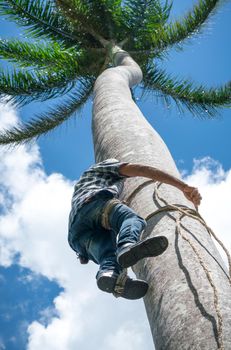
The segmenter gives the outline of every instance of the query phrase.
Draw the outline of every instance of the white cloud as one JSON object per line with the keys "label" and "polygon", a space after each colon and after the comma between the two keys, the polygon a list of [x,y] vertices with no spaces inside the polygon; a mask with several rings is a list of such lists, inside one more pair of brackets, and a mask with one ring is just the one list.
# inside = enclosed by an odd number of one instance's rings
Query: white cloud
{"label": "white cloud", "polygon": [[10,105],[11,104],[5,105],[1,103],[0,104],[0,130],[3,130],[11,126],[16,124],[18,120],[17,116],[14,110]]}
{"label": "white cloud", "polygon": [[109,350],[133,350],[146,349],[146,345],[144,340],[140,331],[134,323],[130,322],[126,324],[125,323],[124,327],[119,329],[113,334],[106,336],[105,343],[105,348]]}
{"label": "white cloud", "polygon": [[[47,176],[43,168],[38,146],[35,144],[30,147],[22,146],[12,150],[0,149],[0,240],[1,248],[0,263],[6,267],[12,265],[15,253],[20,253],[19,263],[35,272],[56,280],[64,289],[54,300],[56,315],[52,314],[53,310],[45,310],[41,315],[41,319],[30,324],[28,328],[29,339],[28,350],[38,350],[42,348],[48,350],[73,350],[80,348],[87,350],[98,348],[102,350],[130,350],[153,349],[151,337],[143,306],[142,301],[128,301],[120,299],[115,299],[110,295],[100,292],[96,286],[94,276],[98,267],[92,263],[86,266],[79,265],[73,253],[67,243],[67,222],[73,185],[70,181],[59,174],[54,174]],[[203,200],[200,210],[209,224],[224,240],[227,246],[230,247],[230,232],[231,226],[228,209],[230,205],[231,171],[225,172],[220,164],[208,158],[196,162],[192,174],[187,177],[187,181],[199,187],[203,196]],[[0,126],[4,127],[17,123],[17,117],[13,109],[1,106]],[[41,320],[46,316],[51,322],[47,325]]]}

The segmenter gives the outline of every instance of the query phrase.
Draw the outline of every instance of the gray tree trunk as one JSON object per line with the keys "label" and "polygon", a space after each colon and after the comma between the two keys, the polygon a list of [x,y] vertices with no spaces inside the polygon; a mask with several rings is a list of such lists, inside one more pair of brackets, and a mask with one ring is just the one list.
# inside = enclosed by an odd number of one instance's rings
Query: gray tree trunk
{"label": "gray tree trunk", "polygon": [[[175,223],[176,212],[168,213],[164,212],[156,215],[149,220],[145,235],[165,235],[169,241],[169,247],[164,254],[156,258],[149,258],[141,261],[133,268],[137,277],[147,280],[150,287],[144,301],[156,350],[173,350],[196,349],[214,350],[219,348],[217,315],[214,304],[214,292],[194,252],[188,243],[176,232]],[[93,119],[93,133],[96,162],[109,158],[116,158],[122,161],[140,163],[157,167],[179,178],[179,173],[169,152],[163,141],[146,120],[137,106],[132,100],[129,88],[141,81],[142,73],[138,65],[125,53],[117,53],[116,58],[116,67],[104,71],[97,79],[94,92]],[[219,301],[223,322],[223,335],[224,349],[231,350],[231,290],[227,276],[227,271],[211,238],[203,226],[194,219],[183,218],[183,233],[191,240],[202,257],[211,275],[218,292]],[[153,196],[154,185],[150,184],[139,191],[130,205],[136,212],[144,218],[164,204]],[[192,203],[188,201],[180,191],[169,185],[161,185],[159,191],[161,196],[169,203],[184,205],[193,208]],[[143,178],[127,179],[123,195],[125,199],[139,184],[148,180]]]}

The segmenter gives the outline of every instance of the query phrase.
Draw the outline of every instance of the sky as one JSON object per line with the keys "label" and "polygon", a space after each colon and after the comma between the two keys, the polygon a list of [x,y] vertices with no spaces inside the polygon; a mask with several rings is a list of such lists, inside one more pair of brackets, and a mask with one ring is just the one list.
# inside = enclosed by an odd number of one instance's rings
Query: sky
{"label": "sky", "polygon": [[[96,286],[95,277],[98,268],[93,262],[84,267],[79,264],[67,243],[67,222],[74,182],[87,167],[94,162],[93,148],[91,134],[91,114],[92,102],[90,101],[83,110],[81,116],[72,120],[58,130],[30,145],[9,149],[0,147],[0,324],[0,350],[35,350],[39,349],[50,350],[99,349],[106,350],[150,350],[154,348],[142,300],[136,301],[127,301],[99,291]],[[231,143],[230,132],[231,126],[230,109],[222,110],[216,120],[208,120],[191,116],[188,112],[181,116],[173,105],[170,109],[149,97],[136,101],[146,117],[166,142],[185,181],[199,188],[203,198],[200,211],[208,223],[223,241],[229,250],[231,250],[230,196],[231,192],[231,160],[230,155]],[[230,77],[231,48],[230,41],[230,26],[231,4],[226,1],[211,19],[202,33],[198,35],[185,44],[183,52],[171,50],[165,66],[168,71],[183,77],[188,77],[207,86],[217,86],[228,81]],[[20,119],[26,120],[39,110],[44,110],[48,103],[33,103],[18,110],[1,102],[0,107],[0,129],[17,124]],[[13,23],[0,19],[0,37],[23,37],[23,33]],[[174,0],[173,17],[183,14],[196,1],[186,1]]]}

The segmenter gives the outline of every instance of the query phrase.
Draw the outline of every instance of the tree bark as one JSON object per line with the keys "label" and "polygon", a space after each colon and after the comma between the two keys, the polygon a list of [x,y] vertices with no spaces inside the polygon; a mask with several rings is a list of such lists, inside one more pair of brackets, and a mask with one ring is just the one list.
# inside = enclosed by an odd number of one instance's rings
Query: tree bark
{"label": "tree bark", "polygon": [[[222,344],[219,344],[217,316],[214,304],[214,292],[195,253],[188,243],[177,233],[174,219],[178,214],[174,212],[163,212],[154,216],[149,220],[145,236],[164,235],[169,239],[169,246],[166,252],[157,258],[144,259],[134,266],[134,270],[137,277],[147,280],[149,284],[149,290],[144,299],[146,309],[156,349],[165,350],[203,349],[208,350],[222,349]],[[131,97],[130,88],[142,80],[142,73],[139,67],[127,53],[121,51],[115,55],[115,68],[108,69],[101,74],[95,83],[92,125],[96,162],[109,158],[116,158],[122,161],[139,163],[153,166],[166,171],[179,178],[179,173],[171,156],[164,142],[147,121]],[[223,335],[224,349],[231,350],[231,301],[230,294],[231,290],[227,275],[227,270],[210,236],[203,226],[194,219],[184,217],[182,232],[188,237],[199,252],[210,273],[218,293],[218,300],[223,322]],[[150,214],[165,204],[153,195],[154,184],[149,184],[138,192],[129,205],[140,215],[145,218]],[[193,208],[192,203],[188,201],[180,191],[168,185],[161,185],[159,191],[161,196],[168,202]],[[148,180],[143,178],[133,178],[126,181],[123,198],[127,198],[132,191],[139,185]]]}

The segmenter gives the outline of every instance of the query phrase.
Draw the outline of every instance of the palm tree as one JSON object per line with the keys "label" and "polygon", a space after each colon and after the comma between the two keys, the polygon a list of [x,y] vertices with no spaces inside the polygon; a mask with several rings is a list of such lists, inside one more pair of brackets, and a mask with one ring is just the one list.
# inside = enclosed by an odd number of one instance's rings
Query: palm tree
{"label": "palm tree", "polygon": [[[139,84],[143,90],[169,102],[174,101],[181,110],[188,109],[194,114],[213,118],[219,108],[231,105],[231,83],[215,88],[209,88],[181,78],[174,77],[161,68],[160,64],[166,57],[170,48],[182,46],[182,42],[201,30],[209,16],[213,14],[221,2],[217,0],[201,0],[182,18],[173,22],[168,21],[172,5],[169,1],[151,0],[16,0],[0,0],[0,13],[24,27],[32,41],[0,40],[0,53],[2,57],[16,64],[16,68],[1,73],[0,88],[2,98],[18,106],[34,101],[42,101],[63,96],[62,102],[44,113],[35,116],[31,121],[0,133],[0,144],[18,144],[29,141],[54,129],[79,111],[94,92],[93,115],[93,135],[96,161],[111,157],[131,162],[140,162],[161,168],[179,177],[175,164],[165,144],[145,119],[135,102],[134,86]],[[202,223],[187,213],[179,223],[179,208],[194,208],[176,189],[163,184],[156,190],[153,184],[144,179],[129,179],[123,194],[137,212],[148,219],[147,235],[164,234],[168,237],[170,244],[168,251],[156,259],[146,259],[133,267],[136,275],[147,280],[150,286],[149,292],[145,298],[145,304],[156,349],[231,349],[230,328],[231,324],[230,307],[230,279],[210,236]],[[177,210],[170,212],[169,203],[177,203]],[[188,213],[196,214],[193,210]]]}

